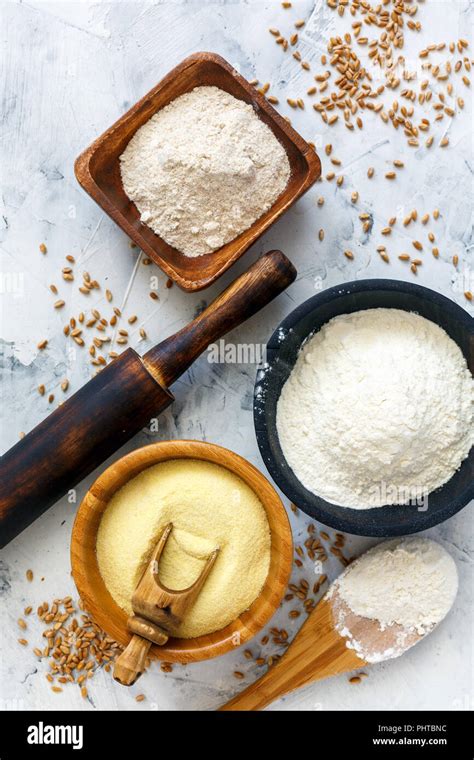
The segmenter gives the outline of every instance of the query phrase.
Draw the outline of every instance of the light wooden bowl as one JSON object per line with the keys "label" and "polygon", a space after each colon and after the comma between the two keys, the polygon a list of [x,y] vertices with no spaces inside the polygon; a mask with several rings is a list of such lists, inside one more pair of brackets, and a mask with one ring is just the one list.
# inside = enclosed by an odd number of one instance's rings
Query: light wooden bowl
{"label": "light wooden bowl", "polygon": [[[314,184],[321,174],[320,160],[313,149],[268,102],[265,98],[226,61],[217,54],[202,52],[189,56],[163,78],[160,82],[78,157],[75,164],[76,177],[83,188],[143,251],[171,278],[184,290],[196,291],[209,286],[221,275],[302,195]],[[140,221],[140,215],[134,203],[129,200],[122,186],[119,158],[135,132],[160,109],[179,96],[201,85],[213,85],[252,105],[260,119],[270,128],[286,150],[291,168],[290,179],[286,188],[270,209],[249,228],[232,241],[213,253],[192,258],[186,256],[166,242]]]}
{"label": "light wooden bowl", "polygon": [[149,445],[134,451],[120,459],[103,472],[90,488],[79,507],[72,531],[71,546],[72,574],[84,606],[103,630],[121,644],[126,645],[131,637],[126,628],[127,614],[115,602],[106,587],[99,570],[96,553],[96,538],[102,515],[113,495],[125,484],[143,470],[157,463],[173,459],[198,459],[221,465],[237,475],[255,492],[265,509],[271,532],[271,556],[269,572],[261,593],[248,610],[244,612],[233,622],[219,631],[192,639],[170,639],[163,648],[153,645],[150,650],[151,656],[170,662],[188,663],[212,658],[230,651],[251,639],[270,619],[278,607],[286,589],[291,571],[293,550],[291,529],[285,509],[275,489],[255,467],[238,455],[217,445],[196,441],[177,440]]}

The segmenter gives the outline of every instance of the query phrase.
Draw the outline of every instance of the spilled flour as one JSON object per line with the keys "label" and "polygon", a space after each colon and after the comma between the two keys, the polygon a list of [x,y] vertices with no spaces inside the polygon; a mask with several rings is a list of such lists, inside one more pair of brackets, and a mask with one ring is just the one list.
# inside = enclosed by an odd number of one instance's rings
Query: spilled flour
{"label": "spilled flour", "polygon": [[[458,580],[456,565],[444,548],[428,538],[409,537],[386,541],[372,548],[350,565],[332,585],[326,597],[332,600],[336,628],[347,641],[347,646],[355,650],[360,657],[368,662],[374,662],[398,656],[438,625],[451,608],[457,592]],[[354,620],[355,614],[375,623],[368,627],[367,641],[353,632],[356,627]]]}
{"label": "spilled flour", "polygon": [[292,372],[282,390],[277,409],[277,429],[284,456],[299,481],[311,492],[334,504],[361,509],[420,500],[449,480],[468,455],[474,440],[473,412],[474,382],[461,350],[442,328],[417,314],[395,309],[378,308],[342,315],[330,320],[301,349]]}
{"label": "spilled flour", "polygon": [[286,187],[290,176],[290,166],[286,151],[266,124],[259,119],[251,105],[214,86],[201,86],[177,98],[158,112],[137,131],[120,157],[122,181],[126,194],[136,205],[141,215],[141,221],[150,227],[168,243],[189,257],[207,254],[221,247],[246,230],[271,207]]}

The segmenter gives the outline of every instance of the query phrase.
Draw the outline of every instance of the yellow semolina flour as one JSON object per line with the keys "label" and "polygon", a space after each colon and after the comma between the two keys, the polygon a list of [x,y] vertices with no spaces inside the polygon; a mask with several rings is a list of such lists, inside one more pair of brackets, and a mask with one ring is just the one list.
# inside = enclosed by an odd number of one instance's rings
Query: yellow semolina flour
{"label": "yellow semolina flour", "polygon": [[198,460],[181,459],[160,463],[147,469],[131,480],[114,495],[103,515],[97,537],[97,555],[100,572],[109,591],[116,603],[128,613],[132,615],[131,598],[165,525],[172,522],[173,528],[159,564],[159,580],[169,588],[178,590],[190,586],[201,572],[207,557],[218,546],[218,557],[196,601],[177,632],[180,638],[191,638],[221,629],[234,620],[249,607],[259,594],[267,577],[270,561],[270,530],[264,508],[254,492],[241,478],[219,465]]}

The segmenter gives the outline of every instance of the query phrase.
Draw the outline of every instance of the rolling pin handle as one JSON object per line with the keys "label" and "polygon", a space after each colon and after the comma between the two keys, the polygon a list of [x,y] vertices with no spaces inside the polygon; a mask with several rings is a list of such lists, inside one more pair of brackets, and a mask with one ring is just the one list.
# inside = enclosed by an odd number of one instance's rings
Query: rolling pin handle
{"label": "rolling pin handle", "polygon": [[175,334],[148,351],[143,358],[145,366],[163,387],[168,387],[213,343],[252,316],[282,292],[295,280],[297,272],[290,260],[279,250],[273,250],[263,255],[245,272],[241,275],[199,315],[190,323]]}
{"label": "rolling pin handle", "polygon": [[0,491],[0,549],[34,521],[50,506],[111,455],[173,401],[173,396],[165,389],[179,377],[208,346],[253,315],[285,289],[296,277],[296,269],[281,251],[273,251],[262,256],[188,325],[147,352],[142,359],[130,348],[118,357],[45,419],[1,458]]}

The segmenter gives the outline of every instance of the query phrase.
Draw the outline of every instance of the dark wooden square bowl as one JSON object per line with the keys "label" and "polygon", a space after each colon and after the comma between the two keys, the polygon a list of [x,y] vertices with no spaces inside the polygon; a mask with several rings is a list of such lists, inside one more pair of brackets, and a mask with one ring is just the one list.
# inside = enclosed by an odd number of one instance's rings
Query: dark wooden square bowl
{"label": "dark wooden square bowl", "polygon": [[[212,53],[202,52],[188,57],[164,77],[161,82],[137,103],[78,157],[75,163],[75,173],[80,184],[98,204],[157,265],[184,290],[197,291],[210,285],[234,263],[260,236],[276,220],[319,178],[321,171],[320,161],[314,150],[275,110],[266,99],[221,57]],[[129,200],[122,186],[119,158],[135,132],[160,109],[179,96],[201,85],[213,85],[252,105],[260,119],[266,123],[286,149],[291,169],[290,181],[284,191],[271,208],[247,230],[215,252],[192,258],[186,256],[166,242],[140,221],[140,215],[134,203]]]}

